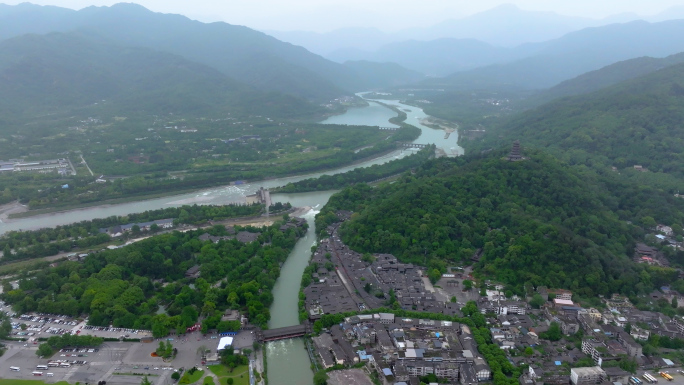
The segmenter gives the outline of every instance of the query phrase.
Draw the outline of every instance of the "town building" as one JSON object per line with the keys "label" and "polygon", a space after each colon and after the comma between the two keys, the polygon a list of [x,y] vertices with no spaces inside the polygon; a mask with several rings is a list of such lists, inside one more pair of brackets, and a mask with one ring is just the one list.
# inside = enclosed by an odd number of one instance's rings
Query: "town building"
{"label": "town building", "polygon": [[636,340],[642,340],[644,341],[649,339],[650,335],[650,331],[646,329],[641,328],[635,325],[633,325],[630,331],[630,335]]}
{"label": "town building", "polygon": [[600,341],[593,339],[583,339],[581,347],[582,352],[586,354],[592,358],[597,364],[600,364],[602,355],[601,350],[607,350],[607,347]]}
{"label": "town building", "polygon": [[665,225],[659,224],[656,228],[657,231],[662,233],[666,236],[671,236],[673,235],[673,231],[671,227]]}
{"label": "town building", "polygon": [[561,308],[565,306],[570,306],[571,308],[574,304],[571,300],[556,298],[552,301],[554,302],[554,307],[559,308]]}
{"label": "town building", "polygon": [[633,339],[631,335],[625,332],[620,332],[617,337],[618,340],[621,344],[627,351],[630,356],[635,357],[639,357],[643,355],[642,349],[643,350],[642,346]]}
{"label": "town building", "polygon": [[672,318],[674,319],[673,320],[678,332],[681,334],[684,334],[684,318],[683,318],[680,316],[676,316]]}
{"label": "town building", "polygon": [[559,289],[558,288],[555,292],[555,299],[570,301],[572,300],[572,292],[567,290]]}
{"label": "town building", "polygon": [[200,274],[200,266],[198,265],[194,265],[185,272],[185,277],[195,279],[199,278]]}
{"label": "town building", "polygon": [[577,385],[582,385],[599,384],[606,379],[606,375],[605,371],[598,366],[593,367],[588,367],[572,368],[570,378],[572,384]]}

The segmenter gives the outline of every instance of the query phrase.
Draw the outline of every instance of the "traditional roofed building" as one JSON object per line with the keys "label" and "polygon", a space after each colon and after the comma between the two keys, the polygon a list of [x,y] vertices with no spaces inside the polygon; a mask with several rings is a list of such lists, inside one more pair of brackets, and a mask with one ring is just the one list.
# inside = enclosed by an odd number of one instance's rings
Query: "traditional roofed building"
{"label": "traditional roofed building", "polygon": [[525,160],[524,159],[521,154],[520,149],[520,142],[517,140],[513,143],[511,151],[507,158],[508,161],[512,161],[512,162]]}

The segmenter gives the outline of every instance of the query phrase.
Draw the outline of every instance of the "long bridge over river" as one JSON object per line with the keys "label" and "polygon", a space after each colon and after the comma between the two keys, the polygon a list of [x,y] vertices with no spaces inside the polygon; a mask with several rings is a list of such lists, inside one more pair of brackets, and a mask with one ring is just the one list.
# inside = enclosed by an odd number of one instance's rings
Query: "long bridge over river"
{"label": "long bridge over river", "polygon": [[257,337],[260,342],[266,342],[301,337],[307,334],[311,333],[308,322],[304,324],[265,330],[257,332]]}
{"label": "long bridge over river", "polygon": [[418,148],[420,149],[425,148],[429,145],[428,144],[424,144],[408,143],[403,143],[402,142],[401,147],[406,148]]}

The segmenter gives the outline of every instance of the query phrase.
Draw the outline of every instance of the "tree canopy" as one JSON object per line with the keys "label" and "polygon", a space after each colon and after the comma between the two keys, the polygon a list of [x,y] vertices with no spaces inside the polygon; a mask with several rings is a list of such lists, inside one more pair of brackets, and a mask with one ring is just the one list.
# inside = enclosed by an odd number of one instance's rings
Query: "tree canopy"
{"label": "tree canopy", "polygon": [[[102,251],[88,256],[82,263],[69,261],[61,263],[56,267],[23,274],[19,280],[19,288],[1,294],[2,298],[18,312],[36,312],[76,316],[88,313],[90,325],[123,327],[152,330],[156,337],[165,336],[172,328],[182,333],[197,322],[200,314],[204,315],[208,328],[218,328],[233,330],[240,327],[231,323],[219,324],[223,310],[229,308],[243,310],[252,322],[265,327],[270,317],[268,308],[273,300],[271,290],[280,272],[280,264],[284,262],[299,237],[306,230],[299,228],[289,228],[284,232],[279,229],[283,222],[277,222],[269,227],[236,229],[258,233],[257,241],[245,243],[232,239],[218,242],[200,241],[199,236],[207,231],[216,236],[226,235],[226,229],[222,226],[181,233],[177,231],[152,237],[119,249]],[[194,280],[185,277],[186,270],[194,266],[199,266],[200,277]]]}
{"label": "tree canopy", "polygon": [[584,168],[569,166],[542,152],[530,152],[524,162],[508,162],[501,159],[508,151],[504,149],[484,155],[428,161],[413,175],[404,176],[392,184],[372,189],[362,184],[351,186],[334,195],[316,219],[317,231],[339,220],[334,211],[343,209],[356,212],[340,229],[343,241],[359,252],[392,253],[405,262],[427,265],[444,273],[449,263],[468,263],[477,253],[476,273],[488,275],[508,284],[515,292],[523,294],[525,285],[569,288],[582,295],[645,292],[677,278],[676,270],[638,265],[631,261],[635,243],[643,239],[644,229],[638,226],[642,218],[649,216],[666,223],[682,223],[684,202],[658,190],[637,187],[611,174],[599,175]]}

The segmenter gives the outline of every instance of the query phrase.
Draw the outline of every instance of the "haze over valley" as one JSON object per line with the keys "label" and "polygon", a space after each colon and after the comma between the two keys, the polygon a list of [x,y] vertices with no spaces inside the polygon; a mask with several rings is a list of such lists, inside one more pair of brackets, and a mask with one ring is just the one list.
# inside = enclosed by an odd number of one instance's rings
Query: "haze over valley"
{"label": "haze over valley", "polygon": [[467,2],[359,0],[226,2],[141,0],[140,4],[82,0],[0,4],[0,384],[126,384],[279,385],[416,384],[570,385],[684,383],[684,39],[684,5],[675,0],[558,2],[533,0]]}

